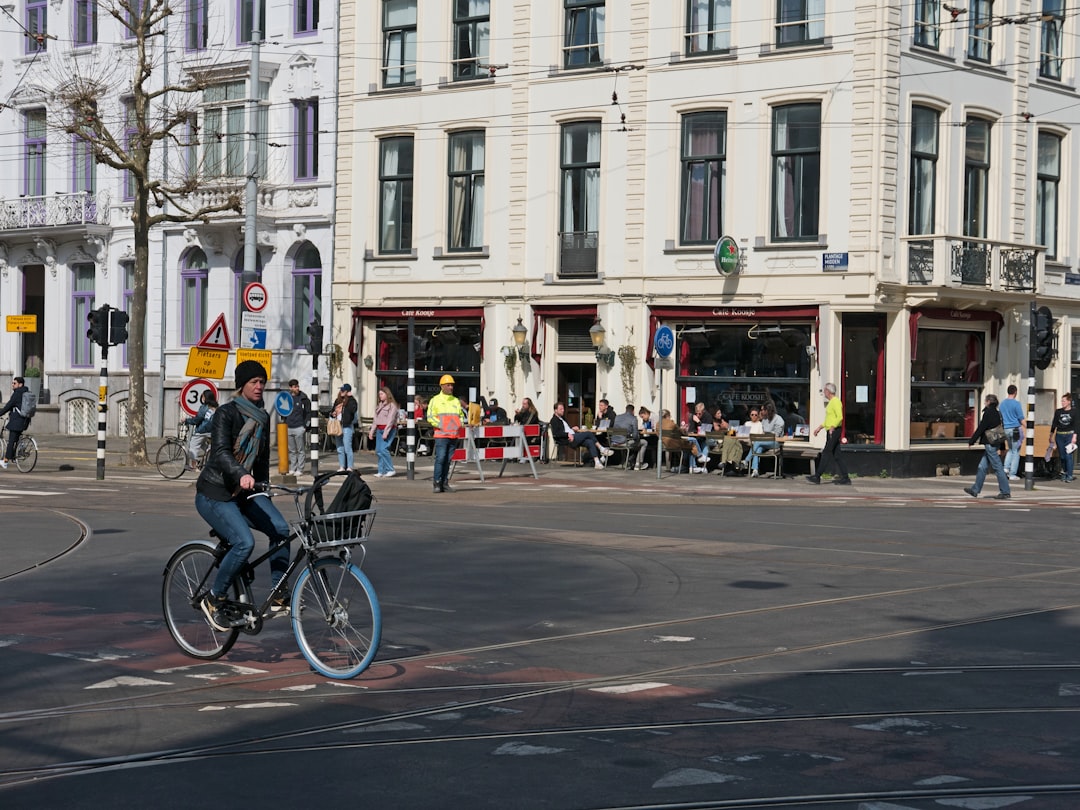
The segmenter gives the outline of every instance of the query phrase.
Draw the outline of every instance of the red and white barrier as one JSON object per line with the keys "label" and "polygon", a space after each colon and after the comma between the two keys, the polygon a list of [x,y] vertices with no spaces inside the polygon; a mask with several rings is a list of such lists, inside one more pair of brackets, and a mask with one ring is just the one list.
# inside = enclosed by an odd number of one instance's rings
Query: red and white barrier
{"label": "red and white barrier", "polygon": [[[501,460],[503,463],[499,473],[499,478],[503,474],[507,462],[524,458],[528,461],[534,478],[539,478],[534,461],[540,457],[540,448],[539,443],[532,445],[528,443],[528,438],[538,438],[540,434],[540,425],[505,425],[497,426],[464,427],[459,436],[464,439],[463,445],[455,450],[452,456],[452,462],[475,462],[482,482],[484,481],[484,474],[481,462],[485,460]],[[511,439],[512,443],[503,445],[478,447],[475,442],[482,439]]]}

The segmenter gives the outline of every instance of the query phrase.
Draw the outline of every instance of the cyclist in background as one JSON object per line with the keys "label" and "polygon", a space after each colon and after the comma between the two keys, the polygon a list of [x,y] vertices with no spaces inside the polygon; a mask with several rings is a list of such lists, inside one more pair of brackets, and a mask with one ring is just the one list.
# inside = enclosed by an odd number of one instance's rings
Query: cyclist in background
{"label": "cyclist in background", "polygon": [[[261,364],[251,359],[238,364],[235,371],[237,395],[218,409],[212,421],[210,454],[197,481],[195,504],[199,514],[231,548],[221,561],[214,583],[200,606],[212,626],[221,631],[228,630],[228,623],[222,620],[219,613],[234,578],[250,556],[254,546],[253,528],[267,535],[271,543],[288,538],[290,532],[288,523],[268,498],[248,498],[258,481],[267,481],[269,476],[270,420],[262,399],[267,373]],[[278,583],[288,567],[290,552],[286,543],[269,558],[272,586]],[[274,601],[270,610],[281,611],[288,605],[288,595],[282,592]]]}
{"label": "cyclist in background", "polygon": [[9,414],[7,427],[8,433],[8,440],[3,459],[0,459],[0,468],[7,469],[9,462],[14,462],[17,447],[23,432],[30,426],[31,417],[24,415],[23,398],[28,391],[25,387],[24,377],[18,376],[13,378],[12,386],[13,390],[10,398],[0,411],[0,416]]}
{"label": "cyclist in background", "polygon": [[189,459],[187,465],[189,469],[196,469],[198,461],[211,438],[210,433],[214,414],[219,406],[215,394],[209,390],[204,390],[200,396],[201,404],[196,416],[185,418],[184,423],[193,427],[188,446]]}

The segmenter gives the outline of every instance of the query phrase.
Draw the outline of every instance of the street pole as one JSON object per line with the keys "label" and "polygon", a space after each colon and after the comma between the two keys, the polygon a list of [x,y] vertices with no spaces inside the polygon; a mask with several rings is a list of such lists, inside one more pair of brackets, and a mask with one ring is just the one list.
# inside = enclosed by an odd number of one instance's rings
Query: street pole
{"label": "street pole", "polygon": [[407,401],[407,420],[406,431],[407,445],[406,468],[407,480],[412,481],[415,477],[416,424],[415,420],[414,405],[416,389],[415,384],[415,352],[413,336],[414,328],[414,317],[410,315],[408,319],[408,369],[406,397]]}
{"label": "street pole", "polygon": [[[105,476],[106,424],[107,408],[107,392],[108,378],[107,363],[108,341],[107,338],[101,345],[101,364],[99,380],[98,425],[96,460],[96,480],[104,480]],[[111,316],[111,310],[107,310],[106,323],[107,327]]]}
{"label": "street pole", "polygon": [[260,73],[260,47],[262,32],[258,29],[262,22],[256,3],[254,14],[250,63],[249,88],[247,173],[245,194],[244,283],[256,280],[257,266],[256,239],[257,218],[258,162],[258,124]]}
{"label": "street pole", "polygon": [[319,361],[319,355],[318,351],[312,351],[312,375],[310,391],[311,409],[309,421],[309,448],[311,468],[313,477],[317,477],[319,473],[318,469],[319,459],[319,418],[320,420],[318,375]]}
{"label": "street pole", "polygon": [[656,457],[657,477],[658,482],[662,478],[661,471],[663,463],[663,367],[658,364],[657,369],[659,382],[658,405],[658,412],[653,426],[656,431],[657,439]]}
{"label": "street pole", "polygon": [[1029,354],[1025,449],[1025,473],[1024,488],[1026,492],[1034,489],[1034,444],[1035,422],[1035,379],[1034,350],[1035,339],[1034,332],[1036,317],[1036,303],[1033,298],[1030,304],[1028,350]]}

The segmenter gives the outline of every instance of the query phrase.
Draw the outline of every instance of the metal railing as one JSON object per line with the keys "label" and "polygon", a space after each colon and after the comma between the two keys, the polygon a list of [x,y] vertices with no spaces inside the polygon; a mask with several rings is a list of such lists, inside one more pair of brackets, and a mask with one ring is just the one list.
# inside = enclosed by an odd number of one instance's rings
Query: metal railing
{"label": "metal railing", "polygon": [[0,201],[0,229],[4,230],[91,224],[107,225],[109,221],[110,194],[106,191],[96,193],[84,192],[38,196],[22,197]]}
{"label": "metal railing", "polygon": [[596,278],[598,274],[598,232],[566,232],[559,235],[560,250],[559,267],[559,275],[563,278]]}
{"label": "metal railing", "polygon": [[910,285],[968,288],[972,287],[1003,291],[1035,292],[1039,284],[1042,250],[1034,246],[996,242],[971,237],[951,236],[922,236],[902,240],[906,246],[906,283]]}

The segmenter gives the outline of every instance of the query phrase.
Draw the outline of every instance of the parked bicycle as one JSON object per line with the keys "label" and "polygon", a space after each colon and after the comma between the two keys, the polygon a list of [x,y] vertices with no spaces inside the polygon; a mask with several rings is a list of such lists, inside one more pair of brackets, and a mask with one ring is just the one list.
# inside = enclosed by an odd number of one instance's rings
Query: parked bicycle
{"label": "parked bicycle", "polygon": [[[285,574],[260,603],[254,600],[251,589],[256,569],[288,541],[274,542],[266,553],[251,559],[242,567],[217,615],[230,624],[225,632],[213,628],[199,606],[207,592],[230,545],[221,540],[197,540],[184,544],[172,556],[164,570],[162,599],[166,625],[174,640],[187,655],[204,660],[218,659],[232,648],[240,632],[255,635],[262,630],[264,620],[277,615],[291,615],[292,626],[300,651],[316,671],[332,679],[351,679],[365,670],[376,655],[381,636],[381,611],[374,588],[361,569],[375,513],[375,509],[323,513],[322,489],[329,480],[357,473],[333,473],[321,474],[311,486],[294,488],[261,483],[255,498],[291,494],[299,519],[291,525],[290,537],[299,544]],[[298,572],[286,613],[271,613],[271,605],[277,596],[289,593],[289,581]]]}
{"label": "parked bicycle", "polygon": [[[38,447],[35,438],[24,431],[18,442],[15,451],[15,465],[20,472],[29,473],[35,468],[38,457]],[[8,439],[7,432],[7,422],[6,418],[0,428],[0,458],[6,449]]]}
{"label": "parked bicycle", "polygon": [[200,471],[205,463],[209,449],[209,442],[205,443],[202,451],[197,457],[192,455],[188,449],[191,426],[182,421],[178,424],[176,436],[167,438],[165,442],[158,450],[155,459],[155,464],[158,471],[162,476],[168,479],[176,479],[183,475],[187,470]]}

